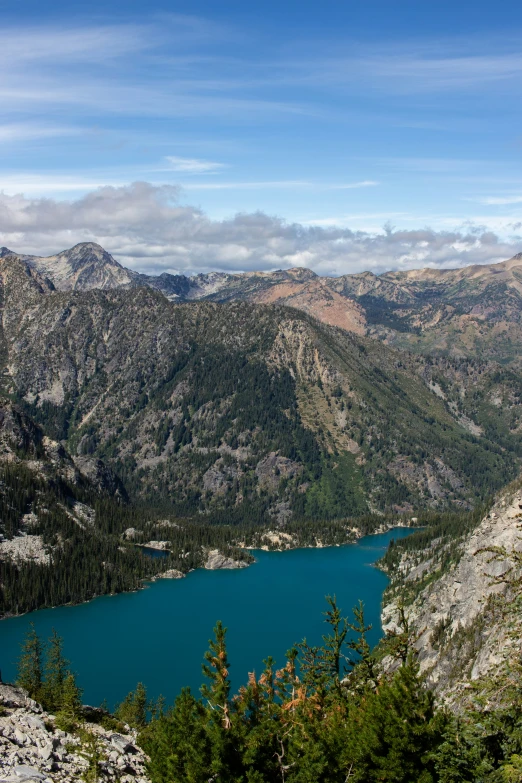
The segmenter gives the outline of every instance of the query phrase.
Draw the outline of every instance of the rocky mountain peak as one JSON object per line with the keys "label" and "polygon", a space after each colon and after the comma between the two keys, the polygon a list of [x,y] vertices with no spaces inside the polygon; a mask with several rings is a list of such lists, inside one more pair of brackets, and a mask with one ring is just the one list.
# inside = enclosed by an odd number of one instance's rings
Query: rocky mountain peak
{"label": "rocky mountain peak", "polygon": [[300,281],[307,281],[312,280],[319,277],[316,273],[309,269],[304,267],[295,267],[290,269],[286,270],[286,274],[293,279]]}
{"label": "rocky mountain peak", "polygon": [[120,265],[103,247],[93,242],[85,242],[76,245],[69,249],[47,257],[27,256],[22,257],[29,265],[50,279],[59,290],[88,290],[96,288],[107,289],[127,287],[134,284],[136,274]]}

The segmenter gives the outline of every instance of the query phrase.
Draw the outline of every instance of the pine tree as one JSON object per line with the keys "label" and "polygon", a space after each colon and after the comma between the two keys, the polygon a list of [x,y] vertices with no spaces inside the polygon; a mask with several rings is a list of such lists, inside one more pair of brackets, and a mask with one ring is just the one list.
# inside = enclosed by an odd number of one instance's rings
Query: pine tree
{"label": "pine tree", "polygon": [[469,735],[461,720],[455,719],[449,723],[444,734],[443,741],[433,754],[434,764],[438,777],[438,783],[466,783],[471,780],[475,780],[477,771],[480,766],[481,760],[480,746],[473,737]]}
{"label": "pine tree", "polygon": [[217,722],[222,724],[225,729],[229,729],[231,725],[230,716],[230,707],[229,698],[230,694],[229,665],[226,646],[226,629],[219,620],[214,628],[215,640],[209,640],[209,649],[204,656],[205,662],[202,667],[204,676],[209,680],[211,684],[204,684],[201,689],[202,694],[213,711],[217,712],[220,718]]}
{"label": "pine tree", "polygon": [[44,701],[46,709],[53,711],[57,711],[61,709],[62,705],[64,685],[66,679],[69,672],[68,668],[69,662],[63,657],[63,640],[53,628],[52,634],[48,641],[47,654],[45,670]]}
{"label": "pine tree", "polygon": [[215,639],[209,641],[209,649],[204,656],[203,672],[209,683],[205,683],[201,689],[202,696],[206,700],[208,717],[207,730],[212,750],[211,764],[210,768],[217,780],[232,783],[237,780],[241,780],[241,773],[240,756],[235,746],[232,719],[232,706],[230,700],[230,693],[229,664],[226,646],[226,629],[219,620],[214,629]]}
{"label": "pine tree", "polygon": [[323,640],[325,652],[325,663],[329,670],[329,674],[337,691],[340,691],[343,667],[342,662],[344,658],[343,652],[343,648],[349,627],[347,620],[342,617],[336,602],[336,597],[327,596],[326,600],[330,608],[325,612],[326,622],[331,626],[331,632],[327,635],[323,635]]}
{"label": "pine tree", "polygon": [[78,687],[75,677],[70,671],[64,681],[62,691],[61,708],[57,715],[57,726],[64,731],[71,732],[77,727],[82,715],[81,706],[81,700],[82,690]]}
{"label": "pine tree", "polygon": [[207,732],[207,712],[201,703],[194,698],[189,689],[183,689],[177,698],[173,707],[166,713],[159,716],[140,732],[139,744],[152,759],[148,769],[151,779],[156,783],[172,783],[172,781],[186,781],[190,783],[207,783],[210,777],[211,753],[210,739]]}
{"label": "pine tree", "polygon": [[348,628],[354,632],[356,636],[348,642],[348,646],[352,653],[348,659],[348,662],[351,669],[350,684],[358,691],[363,690],[368,687],[373,688],[376,686],[377,674],[377,664],[375,656],[367,640],[367,634],[373,626],[365,624],[363,603],[360,600],[358,606],[353,608],[354,622],[349,624]]}
{"label": "pine tree", "polygon": [[116,709],[115,714],[122,721],[135,728],[141,729],[147,725],[147,714],[150,707],[145,686],[140,682],[137,686],[135,691],[129,693],[124,700]]}
{"label": "pine tree", "polygon": [[351,715],[350,744],[347,761],[353,765],[353,779],[362,783],[405,783],[411,781],[418,783],[431,783],[434,779],[434,766],[429,752],[441,742],[443,716],[435,717],[433,693],[423,688],[418,673],[418,666],[410,656],[404,665],[397,672],[391,682],[381,682],[376,692],[370,692]]}
{"label": "pine tree", "polygon": [[33,623],[31,623],[25,640],[21,649],[21,654],[18,663],[18,673],[17,682],[20,687],[27,691],[28,695],[32,698],[38,701],[42,700],[43,694],[43,666],[42,662],[43,652],[43,645],[37,634]]}

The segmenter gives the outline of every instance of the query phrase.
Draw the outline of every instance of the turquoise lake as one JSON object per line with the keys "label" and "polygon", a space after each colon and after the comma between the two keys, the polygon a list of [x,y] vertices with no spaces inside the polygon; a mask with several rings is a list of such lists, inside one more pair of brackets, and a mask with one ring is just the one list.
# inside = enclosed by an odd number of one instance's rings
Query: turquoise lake
{"label": "turquoise lake", "polygon": [[367,622],[373,625],[369,641],[376,643],[381,634],[380,605],[388,577],[371,564],[383,555],[391,539],[403,538],[413,531],[399,528],[384,534],[365,537],[352,545],[319,549],[304,549],[285,552],[255,551],[256,563],[246,569],[215,571],[198,570],[179,580],[158,580],[139,592],[100,597],[86,604],[48,609],[0,622],[0,668],[4,681],[14,681],[20,646],[31,621],[41,637],[48,637],[53,627],[64,639],[64,650],[84,692],[84,703],[96,705],[106,699],[111,708],[142,680],[146,685],[150,696],[157,697],[161,692],[170,703],[182,687],[188,685],[197,694],[202,681],[201,663],[216,621],[221,619],[227,627],[230,669],[234,690],[247,680],[248,671],[260,672],[263,659],[271,654],[281,666],[286,650],[304,637],[312,644],[319,643],[326,628],[322,614],[326,607],[325,595],[334,595],[346,615],[360,598],[364,602]]}

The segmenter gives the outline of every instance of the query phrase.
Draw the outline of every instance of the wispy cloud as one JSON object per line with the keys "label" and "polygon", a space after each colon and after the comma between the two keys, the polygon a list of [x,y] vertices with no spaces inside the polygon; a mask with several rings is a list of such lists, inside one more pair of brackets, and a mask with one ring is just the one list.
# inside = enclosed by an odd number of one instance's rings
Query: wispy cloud
{"label": "wispy cloud", "polygon": [[428,40],[414,43],[398,40],[392,43],[360,46],[356,41],[346,42],[342,49],[351,51],[349,55],[334,53],[325,54],[313,46],[308,48],[306,56],[300,58],[297,52],[293,60],[286,61],[286,75],[297,84],[337,87],[368,87],[398,95],[478,90],[494,86],[518,84],[522,72],[522,58],[517,41],[505,36],[502,42],[492,42],[470,36],[466,39]]}
{"label": "wispy cloud", "polygon": [[219,171],[228,167],[226,164],[199,159],[178,157],[174,156],[166,156],[171,171],[185,173],[195,173],[195,174]]}
{"label": "wispy cloud", "polygon": [[40,196],[69,192],[82,193],[109,184],[113,187],[118,187],[125,184],[124,178],[120,181],[116,178],[110,178],[109,183],[107,177],[103,176],[97,177],[89,177],[78,174],[40,174],[18,173],[16,174],[0,174],[0,191],[7,194],[31,194]]}
{"label": "wispy cloud", "polygon": [[[169,14],[160,19],[152,17],[147,24],[130,24],[5,28],[0,33],[0,48],[4,62],[0,83],[0,97],[4,116],[24,112],[31,114],[65,109],[90,115],[101,112],[106,116],[162,117],[233,116],[244,124],[253,121],[253,115],[269,117],[275,113],[303,114],[315,111],[274,89],[268,97],[253,89],[248,77],[229,73],[228,55],[221,55],[214,49],[232,35],[223,26],[197,17]],[[255,65],[246,60],[240,69],[245,73]],[[173,46],[179,54],[171,57]]]}
{"label": "wispy cloud", "polygon": [[[41,195],[71,192],[83,192],[106,185],[110,187],[119,187],[124,184],[126,170],[99,171],[95,176],[83,176],[81,172],[76,174],[58,173],[35,174],[27,172],[0,174],[0,190],[10,194],[20,193]],[[328,191],[349,190],[378,186],[379,182],[367,180],[350,183],[332,183],[303,180],[224,181],[206,182],[195,179],[177,182],[176,186],[187,191],[237,191],[290,190]],[[196,159],[170,157],[169,160],[176,160],[178,164],[167,167],[158,167],[152,166],[136,167],[135,176],[141,176],[152,173],[184,175],[216,173],[226,168],[225,164]],[[0,143],[2,134],[0,125]]]}
{"label": "wispy cloud", "polygon": [[315,190],[347,190],[370,187],[379,185],[379,182],[367,180],[358,182],[336,184],[338,183],[325,183],[302,180],[272,180],[268,181],[254,181],[250,182],[240,181],[236,182],[196,183],[183,183],[183,187],[188,190],[252,190],[275,189],[286,189],[303,188]]}
{"label": "wispy cloud", "polygon": [[40,139],[79,135],[85,132],[82,128],[66,126],[56,126],[31,122],[19,123],[0,124],[0,143],[8,143],[26,141]]}
{"label": "wispy cloud", "polygon": [[479,197],[475,199],[467,199],[467,200],[486,205],[498,205],[498,206],[519,204],[522,203],[522,195],[507,195],[509,196],[489,197]]}
{"label": "wispy cloud", "polygon": [[9,28],[5,26],[0,33],[0,47],[4,61],[4,66],[8,73],[16,72],[33,64],[39,67],[61,64],[65,61],[69,64],[107,62],[151,47],[153,42],[147,40],[147,27],[135,25],[121,24],[120,25],[86,26],[50,26]]}

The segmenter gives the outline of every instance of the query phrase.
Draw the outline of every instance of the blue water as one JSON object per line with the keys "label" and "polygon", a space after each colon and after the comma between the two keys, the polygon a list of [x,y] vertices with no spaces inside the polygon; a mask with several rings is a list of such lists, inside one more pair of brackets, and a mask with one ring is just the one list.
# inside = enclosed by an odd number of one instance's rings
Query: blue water
{"label": "blue water", "polygon": [[381,635],[380,605],[387,578],[381,571],[371,565],[385,552],[390,540],[405,537],[411,530],[397,529],[383,534],[365,537],[353,545],[320,549],[304,549],[285,552],[255,552],[257,563],[245,569],[217,571],[198,570],[179,580],[160,580],[137,592],[99,598],[84,604],[43,610],[0,622],[0,667],[4,681],[13,681],[20,645],[31,621],[40,636],[48,637],[53,627],[64,639],[64,650],[84,692],[84,702],[96,705],[106,698],[111,707],[140,681],[145,683],[151,696],[162,694],[171,702],[182,686],[189,685],[197,694],[202,681],[201,662],[215,623],[219,618],[228,628],[228,648],[234,690],[244,683],[250,670],[260,671],[263,659],[271,654],[282,665],[286,650],[305,636],[310,644],[319,644],[326,628],[322,614],[326,607],[325,594],[335,594],[339,605],[346,615],[360,598],[364,601],[367,621],[374,625],[369,639],[374,644]]}
{"label": "blue water", "polygon": [[160,559],[168,557],[170,553],[169,551],[156,549],[155,548],[142,546],[140,547],[142,554],[143,554],[153,559]]}

